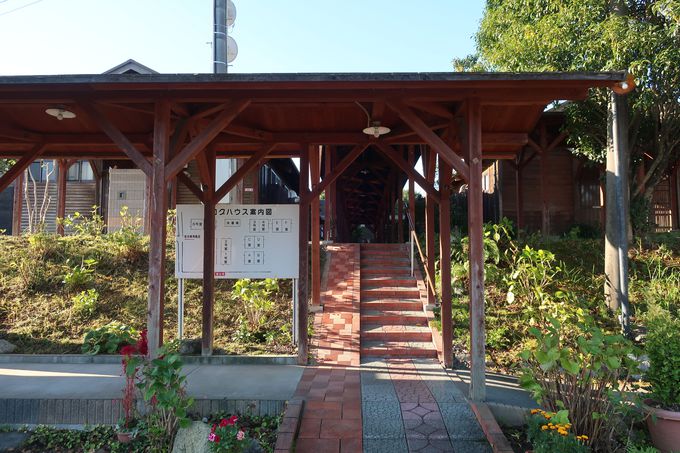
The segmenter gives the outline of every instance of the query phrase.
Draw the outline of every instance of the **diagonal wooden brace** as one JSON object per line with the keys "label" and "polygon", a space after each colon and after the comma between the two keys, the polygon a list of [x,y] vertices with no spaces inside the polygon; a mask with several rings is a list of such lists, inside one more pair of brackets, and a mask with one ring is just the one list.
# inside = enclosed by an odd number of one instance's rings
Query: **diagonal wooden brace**
{"label": "diagonal wooden brace", "polygon": [[369,145],[369,141],[365,143],[356,145],[343,159],[330,174],[326,175],[320,184],[319,184],[310,192],[309,197],[310,200],[319,197],[322,192],[349,168],[349,167],[363,152]]}
{"label": "diagonal wooden brace", "polygon": [[270,144],[262,147],[249,158],[228,180],[224,182],[220,188],[215,191],[215,200],[220,200],[225,196],[251,171],[257,167],[276,146],[276,144]]}
{"label": "diagonal wooden brace", "polygon": [[439,191],[412,167],[403,159],[397,150],[388,144],[380,141],[375,144],[379,151],[394,163],[420,186],[438,204],[440,201],[440,196]]}
{"label": "diagonal wooden brace", "polygon": [[0,192],[7,188],[38,156],[46,149],[46,145],[42,143],[38,143],[8,170],[5,174],[0,177]]}

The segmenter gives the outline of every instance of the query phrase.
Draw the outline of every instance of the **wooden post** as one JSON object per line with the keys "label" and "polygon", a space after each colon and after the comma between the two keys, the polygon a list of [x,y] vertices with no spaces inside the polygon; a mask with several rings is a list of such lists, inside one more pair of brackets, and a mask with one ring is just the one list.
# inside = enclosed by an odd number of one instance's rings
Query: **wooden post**
{"label": "wooden post", "polygon": [[[330,226],[331,233],[331,237],[333,241],[338,242],[338,225],[337,227],[338,217],[337,195],[336,186],[336,181],[334,180],[330,185],[331,214],[332,220]],[[337,154],[337,148],[332,145],[330,154],[331,162],[331,170],[335,169],[335,167],[338,161]]]}
{"label": "wooden post", "polygon": [[209,183],[204,189],[203,251],[203,283],[201,352],[202,356],[211,356],[213,348],[214,298],[215,252],[215,206],[217,202],[215,191],[214,182],[216,179],[216,158],[214,148],[210,147],[205,150],[206,159],[208,166],[209,178],[206,178]]}
{"label": "wooden post", "polygon": [[[328,242],[331,238],[331,231],[332,217],[331,213],[332,195],[332,187],[327,187],[325,191],[324,218],[324,239]],[[331,157],[330,152],[331,146],[326,146],[324,149],[324,178],[331,173]]]}
{"label": "wooden post", "polygon": [[519,155],[519,157],[516,161],[515,171],[516,187],[516,215],[517,227],[518,235],[524,226],[523,215],[523,169],[523,158],[524,150],[522,150]]}
{"label": "wooden post", "polygon": [[308,355],[308,252],[309,228],[309,152],[308,145],[302,145],[300,152],[300,200],[299,223],[299,265],[298,288],[298,308],[297,312],[298,318],[298,364],[303,365],[307,365]]}
{"label": "wooden post", "polygon": [[486,396],[485,377],[484,274],[483,239],[482,146],[481,138],[482,134],[481,125],[481,104],[479,99],[469,99],[467,103],[466,116],[466,134],[467,140],[469,173],[468,190],[468,225],[470,273],[470,331],[471,343],[470,347],[471,365],[470,398],[474,401],[484,401]]}
{"label": "wooden post", "polygon": [[670,190],[671,212],[671,228],[675,230],[679,228],[680,223],[679,222],[680,220],[678,216],[679,212],[678,205],[678,167],[671,169],[670,175],[669,186]]}
{"label": "wooden post", "polygon": [[13,215],[12,231],[12,235],[17,236],[21,236],[21,230],[23,210],[23,189],[25,174],[25,172],[21,172],[18,176],[14,183]]}
{"label": "wooden post", "polygon": [[[427,194],[426,198],[425,221],[426,238],[425,238],[427,266],[428,275],[435,276],[435,230],[434,226],[435,216],[435,202],[431,196]],[[423,155],[423,163],[425,175],[428,182],[433,183],[434,179],[436,159],[436,155],[433,150],[428,149]],[[435,305],[436,298],[432,291],[427,291],[427,297],[428,305]]]}
{"label": "wooden post", "polygon": [[539,155],[540,173],[541,209],[542,217],[541,230],[543,235],[546,236],[550,234],[550,221],[549,198],[548,193],[549,189],[548,174],[548,147],[546,126],[544,122],[542,122],[540,128],[540,148],[541,150]]}
{"label": "wooden post", "polygon": [[154,121],[153,156],[151,179],[151,185],[149,205],[150,209],[150,226],[149,264],[148,319],[147,323],[149,351],[150,357],[155,357],[163,341],[163,326],[165,263],[167,196],[165,177],[165,165],[169,151],[170,133],[170,105],[167,100],[156,101]]}
{"label": "wooden post", "polygon": [[152,201],[152,193],[153,179],[153,175],[146,175],[146,184],[145,195],[146,195],[143,230],[145,234],[151,234],[151,218],[153,209],[151,205]]}
{"label": "wooden post", "polygon": [[57,180],[57,205],[56,209],[57,225],[57,234],[64,237],[64,229],[63,220],[65,217],[66,191],[67,181],[67,173],[70,166],[68,161],[62,159],[58,159]]}
{"label": "wooden post", "polygon": [[441,157],[439,160],[439,189],[440,193],[439,214],[439,229],[441,293],[441,311],[443,354],[445,367],[451,367],[453,363],[452,340],[452,309],[451,286],[451,262],[450,223],[450,189],[452,173],[452,169]]}
{"label": "wooden post", "polygon": [[[409,210],[410,216],[413,222],[415,228],[415,199],[414,186],[415,186],[413,177],[409,176],[408,188],[409,194]],[[408,162],[410,167],[413,168],[415,167],[415,155],[413,145],[410,145],[408,151]]]}
{"label": "wooden post", "polygon": [[[311,265],[311,277],[312,281],[311,288],[311,303],[314,307],[320,305],[320,282],[321,278],[320,259],[320,200],[317,195],[310,200],[311,210]],[[316,145],[310,145],[309,149],[312,189],[316,188],[320,181],[320,148]]]}
{"label": "wooden post", "polygon": [[398,230],[397,233],[397,240],[400,244],[404,243],[403,230],[403,189],[399,181],[398,183],[397,190],[397,216],[398,214],[397,225]]}

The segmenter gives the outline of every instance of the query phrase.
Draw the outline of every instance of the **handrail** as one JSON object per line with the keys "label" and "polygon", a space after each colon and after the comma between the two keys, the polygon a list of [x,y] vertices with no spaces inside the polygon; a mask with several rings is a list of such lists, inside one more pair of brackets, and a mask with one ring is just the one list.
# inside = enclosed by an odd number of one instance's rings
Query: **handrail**
{"label": "handrail", "polygon": [[415,230],[415,225],[407,205],[404,202],[404,211],[408,220],[410,233],[410,242],[411,274],[413,277],[414,273],[414,250],[413,245],[415,244],[426,275],[426,285],[430,293],[436,298],[436,288],[434,280],[430,274],[428,269],[426,256],[423,252]]}

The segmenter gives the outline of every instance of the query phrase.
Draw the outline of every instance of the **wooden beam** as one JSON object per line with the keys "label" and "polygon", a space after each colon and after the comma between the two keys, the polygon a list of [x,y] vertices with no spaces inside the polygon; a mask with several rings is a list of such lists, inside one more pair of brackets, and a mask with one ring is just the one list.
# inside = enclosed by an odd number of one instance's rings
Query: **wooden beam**
{"label": "wooden beam", "polygon": [[[409,213],[415,229],[415,198],[414,187],[415,183],[413,177],[409,176],[408,186],[409,198]],[[410,168],[415,168],[415,153],[412,145],[408,147],[408,163]]]}
{"label": "wooden beam", "polygon": [[[215,181],[213,178],[207,156],[207,151],[198,154],[195,159],[201,183],[211,191],[215,191]],[[177,174],[181,174],[181,172]]]}
{"label": "wooden beam", "polygon": [[550,209],[549,184],[548,179],[549,175],[548,164],[548,142],[547,131],[545,122],[541,122],[540,127],[540,148],[542,151],[539,156],[540,172],[540,185],[541,213],[542,220],[541,227],[542,234],[546,236],[550,234]]}
{"label": "wooden beam", "polygon": [[[426,247],[426,266],[428,275],[435,276],[435,230],[434,226],[435,218],[435,201],[429,193],[426,197],[425,222],[426,238],[425,237]],[[436,159],[436,153],[428,149],[423,155],[423,168],[428,182],[433,184],[434,180]],[[434,305],[436,301],[436,295],[429,291],[427,293],[428,305]]]}
{"label": "wooden beam", "polygon": [[444,360],[444,365],[447,369],[453,365],[452,318],[451,268],[451,246],[450,211],[450,189],[452,173],[451,167],[442,159],[439,160],[439,185],[441,197],[441,201],[439,204],[439,229],[441,302],[442,342],[442,352]]}
{"label": "wooden beam", "polygon": [[333,170],[310,194],[310,199],[316,198],[333,182],[344,173],[344,172],[363,152],[369,145],[369,142],[365,142],[354,147]]}
{"label": "wooden beam", "polygon": [[24,172],[36,158],[40,156],[45,149],[45,144],[42,143],[38,143],[29,151],[23,154],[23,155],[7,172],[0,177],[0,192],[4,191],[18,176]]}
{"label": "wooden beam", "polygon": [[[331,209],[332,201],[332,187],[327,187],[325,191],[324,216],[324,239],[327,241],[331,239],[331,234],[330,234],[332,219]],[[324,180],[331,171],[331,152],[332,146],[324,146]]]}
{"label": "wooden beam", "polygon": [[303,144],[300,151],[300,173],[299,192],[300,200],[299,223],[299,261],[297,323],[298,365],[306,365],[308,360],[308,252],[309,230],[309,204],[310,200],[309,183],[309,145]]}
{"label": "wooden beam", "polygon": [[262,147],[245,162],[241,165],[235,173],[230,176],[228,180],[223,183],[222,186],[215,191],[215,196],[216,200],[220,200],[226,196],[247,174],[259,165],[274,148],[277,145],[266,145]]}
{"label": "wooden beam", "polygon": [[57,204],[56,208],[57,226],[57,234],[64,237],[64,226],[63,221],[65,217],[66,198],[67,180],[67,174],[69,169],[75,162],[74,160],[58,159],[57,178]]}
{"label": "wooden beam", "polygon": [[34,143],[39,142],[44,142],[44,135],[35,133],[21,129],[7,126],[2,126],[0,129],[0,137],[14,140],[24,142]]}
{"label": "wooden beam", "polygon": [[[311,217],[311,292],[311,302],[312,306],[319,306],[321,297],[320,292],[321,285],[320,264],[320,201],[319,196],[311,199],[310,203]],[[320,147],[317,145],[309,145],[311,186],[314,190],[320,183]]]}
{"label": "wooden beam", "polygon": [[439,193],[432,183],[429,182],[403,159],[398,151],[391,146],[379,140],[375,145],[378,149],[383,154],[391,161],[395,164],[410,177],[414,179],[417,184],[432,198],[432,200],[438,203],[440,202],[440,197]]}
{"label": "wooden beam", "polygon": [[80,102],[79,105],[86,113],[109,138],[114,143],[147,175],[150,175],[152,170],[151,165],[148,161],[136,147],[132,143],[105,115],[96,104],[85,102]]}
{"label": "wooden beam", "polygon": [[25,174],[25,172],[21,172],[15,181],[14,190],[13,208],[12,235],[17,236],[21,236],[21,230],[23,210],[23,189]]}
{"label": "wooden beam", "polygon": [[201,202],[205,202],[205,193],[189,178],[185,172],[180,172],[177,176],[177,180],[183,183]]}
{"label": "wooden beam", "polygon": [[[203,203],[204,207],[203,234],[203,279],[201,355],[205,357],[211,356],[213,351],[214,297],[215,273],[215,208],[216,202],[221,198],[217,198],[214,192],[214,187],[210,185],[204,193]],[[211,181],[215,181],[216,163],[216,159],[213,148],[209,147],[205,152],[209,172]]]}
{"label": "wooden beam", "polygon": [[166,170],[166,180],[170,180],[183,169],[185,165],[199,153],[216,137],[244,110],[250,105],[250,100],[237,100],[226,106],[222,112],[218,115],[195,137],[176,155],[172,159],[168,164]]}
{"label": "wooden beam", "polygon": [[408,105],[422,111],[450,120],[454,118],[454,113],[452,112],[442,105],[435,102],[428,102],[406,101]]}
{"label": "wooden beam", "polygon": [[404,243],[403,230],[403,204],[404,206],[403,197],[403,186],[398,182],[397,193],[397,217],[398,215],[397,224],[398,229],[397,234],[397,243]]}
{"label": "wooden beam", "polygon": [[423,120],[419,117],[407,106],[398,102],[393,101],[389,101],[388,106],[397,113],[402,120],[406,123],[451,166],[452,166],[463,179],[467,180],[469,172],[468,165],[436,134],[427,126]]}
{"label": "wooden beam", "polygon": [[147,325],[149,352],[151,357],[157,356],[159,347],[163,344],[163,320],[165,289],[165,259],[167,212],[167,194],[165,176],[165,163],[170,150],[170,103],[165,100],[157,101],[155,106],[154,125],[153,159],[151,175],[150,206],[150,227],[149,264],[148,317]]}
{"label": "wooden beam", "polygon": [[466,104],[465,121],[468,163],[470,170],[468,184],[468,224],[469,246],[470,276],[470,345],[471,367],[470,399],[474,401],[484,401],[486,397],[485,378],[484,276],[483,239],[483,201],[482,178],[483,168],[482,164],[481,117],[481,104],[479,99],[469,99]]}

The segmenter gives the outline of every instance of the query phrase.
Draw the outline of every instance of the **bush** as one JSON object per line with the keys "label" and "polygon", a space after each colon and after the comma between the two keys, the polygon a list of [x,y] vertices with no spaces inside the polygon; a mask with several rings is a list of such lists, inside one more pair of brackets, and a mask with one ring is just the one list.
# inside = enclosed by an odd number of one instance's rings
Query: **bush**
{"label": "bush", "polygon": [[265,333],[261,331],[266,326],[268,319],[268,314],[274,309],[274,296],[279,288],[278,281],[274,279],[255,280],[249,279],[240,279],[234,285],[232,291],[232,298],[237,301],[241,301],[243,310],[239,318],[240,324],[239,331],[235,335],[243,339],[249,336],[256,338],[263,337],[258,341],[264,341]]}
{"label": "bush", "polygon": [[83,289],[91,284],[94,279],[94,271],[93,267],[97,264],[96,260],[90,259],[81,260],[81,264],[70,267],[70,263],[67,259],[66,265],[68,266],[69,270],[64,276],[63,282],[68,292]]}
{"label": "bush", "polygon": [[583,453],[591,451],[585,444],[588,440],[588,435],[574,435],[571,429],[572,427],[568,417],[568,411],[564,410],[556,412],[547,412],[536,409],[532,413],[528,420],[527,438],[532,445],[534,453]]}
{"label": "bush", "polygon": [[116,354],[122,346],[133,344],[136,342],[135,337],[139,334],[136,330],[123,324],[114,321],[100,328],[91,330],[86,334],[82,348],[83,353],[92,355],[99,354]]}
{"label": "bush", "polygon": [[651,318],[648,324],[648,333],[646,341],[646,351],[650,360],[650,365],[647,376],[652,388],[653,395],[657,402],[672,410],[680,411],[680,320],[674,319],[667,313],[658,313]]}
{"label": "bush", "polygon": [[98,212],[98,208],[95,204],[92,208],[89,216],[82,215],[80,212],[76,212],[72,215],[70,215],[63,219],[57,219],[66,229],[70,230],[77,235],[86,236],[100,236],[104,230],[106,224],[102,216]]}
{"label": "bush", "polygon": [[74,312],[78,315],[84,317],[92,316],[95,312],[99,298],[99,292],[95,289],[89,289],[81,292],[72,298]]}
{"label": "bush", "polygon": [[588,445],[600,451],[614,451],[621,430],[625,429],[621,423],[626,407],[619,402],[629,371],[637,366],[630,357],[638,355],[631,342],[620,335],[608,335],[592,324],[581,324],[574,338],[566,336],[559,321],[552,319],[545,333],[535,328],[529,329],[536,341],[536,346],[520,353],[524,366],[520,382],[521,386],[530,391],[540,404],[552,411],[567,410],[577,433],[588,435]]}

